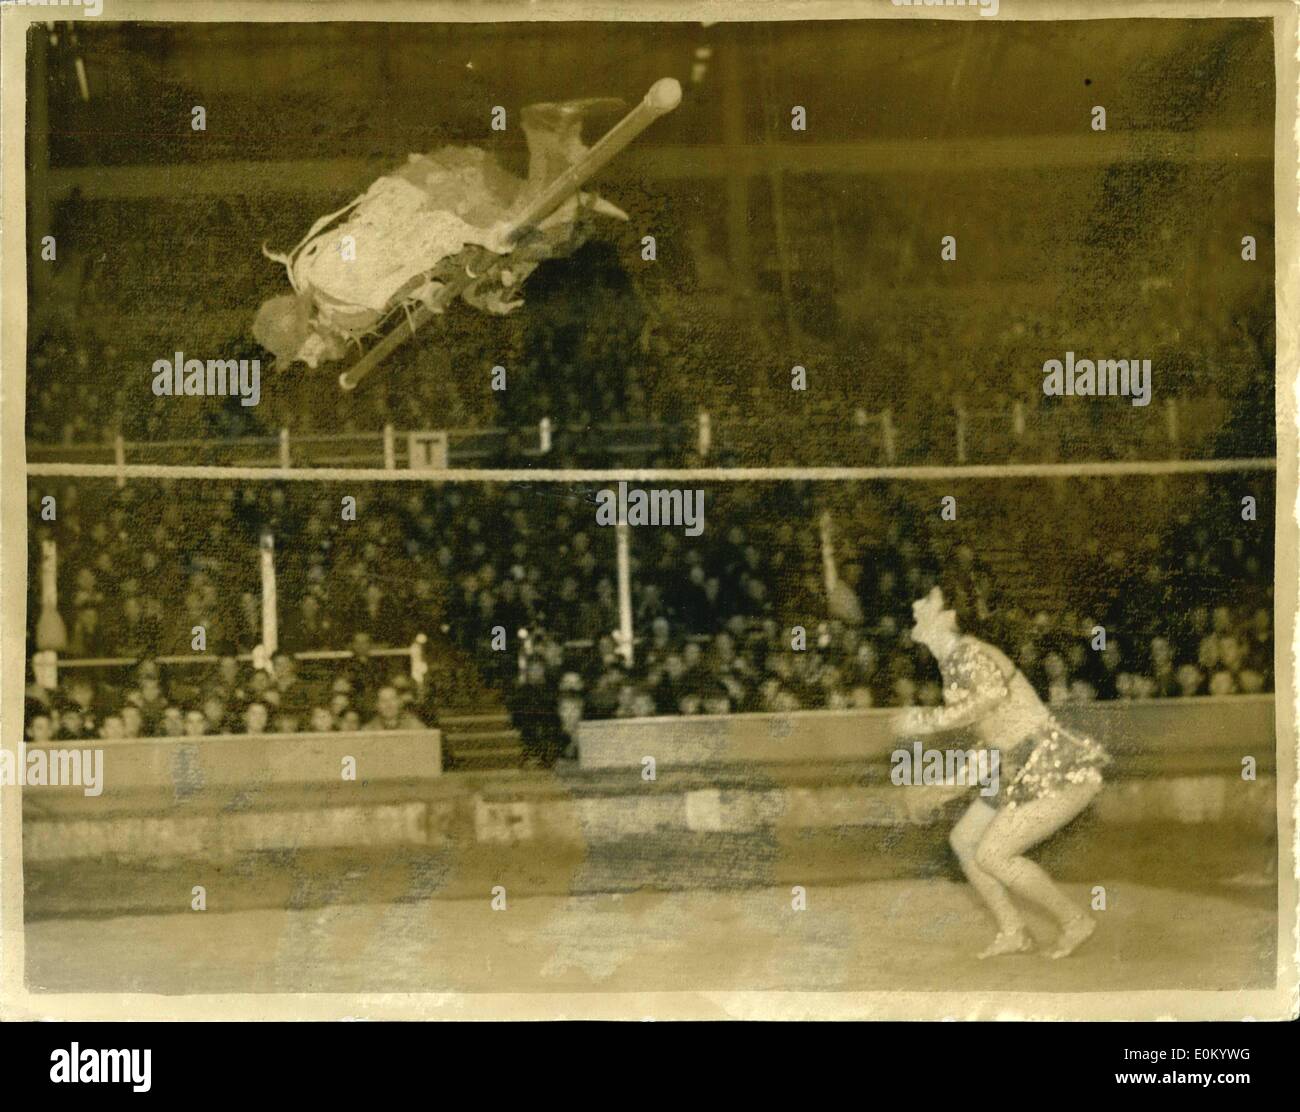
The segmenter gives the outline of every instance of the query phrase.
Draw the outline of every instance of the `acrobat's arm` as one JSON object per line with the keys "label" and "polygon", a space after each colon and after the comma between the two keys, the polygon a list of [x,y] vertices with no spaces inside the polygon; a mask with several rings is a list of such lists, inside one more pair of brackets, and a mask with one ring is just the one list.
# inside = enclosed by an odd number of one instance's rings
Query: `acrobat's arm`
{"label": "acrobat's arm", "polygon": [[932,733],[955,729],[973,724],[984,717],[1010,695],[1007,684],[996,664],[986,653],[974,647],[962,650],[954,665],[954,673],[944,692],[948,701],[945,706],[932,708],[913,708],[906,724],[916,733]]}

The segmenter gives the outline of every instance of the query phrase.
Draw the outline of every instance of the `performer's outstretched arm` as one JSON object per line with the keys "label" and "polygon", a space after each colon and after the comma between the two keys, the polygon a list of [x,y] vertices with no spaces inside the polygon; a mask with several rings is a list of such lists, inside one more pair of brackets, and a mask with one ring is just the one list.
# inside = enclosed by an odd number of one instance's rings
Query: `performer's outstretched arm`
{"label": "performer's outstretched arm", "polygon": [[952,677],[945,676],[947,705],[933,708],[909,708],[902,721],[908,733],[931,733],[954,729],[969,725],[981,719],[1010,694],[1007,684],[995,662],[985,653],[976,648],[963,645],[954,657]]}

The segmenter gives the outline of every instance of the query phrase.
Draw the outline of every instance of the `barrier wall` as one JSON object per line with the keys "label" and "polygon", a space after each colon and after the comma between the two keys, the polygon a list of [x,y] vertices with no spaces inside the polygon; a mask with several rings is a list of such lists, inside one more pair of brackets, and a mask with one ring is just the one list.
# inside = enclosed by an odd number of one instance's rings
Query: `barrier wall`
{"label": "barrier wall", "polygon": [[[442,775],[441,734],[436,729],[382,732],[269,734],[261,735],[209,735],[195,738],[89,739],[78,742],[25,743],[24,753],[73,749],[103,750],[104,798],[109,800],[132,793],[173,792],[182,796],[200,788],[331,785],[343,782],[343,760],[350,756],[356,763],[356,779],[379,782],[429,779]],[[40,793],[82,792],[76,787],[44,786]]]}
{"label": "barrier wall", "polygon": [[[830,762],[883,763],[900,744],[889,731],[890,707],[856,710],[670,717],[645,719],[588,721],[579,728],[580,766],[587,770],[641,767],[643,758],[651,755],[659,768]],[[1254,756],[1261,771],[1274,768],[1275,738],[1274,700],[1272,695],[1084,703],[1057,709],[1061,723],[1097,738],[1117,759],[1118,770],[1145,768],[1167,772],[1225,771],[1239,769],[1242,756]],[[962,731],[927,738],[928,748],[962,743]]]}
{"label": "barrier wall", "polygon": [[30,863],[110,858],[155,861],[170,859],[232,859],[249,850],[316,849],[425,844],[429,816],[421,795],[442,776],[441,732],[423,729],[410,731],[207,736],[196,738],[96,740],[26,744],[19,760],[43,752],[49,762],[70,749],[102,751],[102,791],[89,796],[83,783],[23,787],[25,860]]}
{"label": "barrier wall", "polygon": [[[887,710],[591,722],[581,727],[582,768],[442,774],[439,731],[106,741],[104,794],[88,799],[79,788],[24,788],[24,857],[29,903],[41,914],[84,914],[88,890],[96,891],[105,911],[149,905],[149,877],[189,862],[228,863],[227,880],[320,851],[320,877],[414,862],[402,884],[441,894],[475,892],[507,875],[523,890],[592,891],[769,881],[778,876],[869,877],[950,866],[945,837],[965,793],[937,787],[898,788],[889,782]],[[1125,859],[1159,848],[1161,870],[1178,861],[1231,874],[1258,866],[1251,854],[1266,851],[1276,833],[1272,699],[1244,697],[1090,705],[1072,709],[1061,717],[1099,737],[1117,757],[1104,790],[1062,852],[1091,854],[1109,869],[1118,844]],[[1242,756],[1256,758],[1259,776],[1242,779]],[[357,780],[342,779],[342,761],[356,758]],[[642,756],[656,756],[656,777],[643,776]]]}

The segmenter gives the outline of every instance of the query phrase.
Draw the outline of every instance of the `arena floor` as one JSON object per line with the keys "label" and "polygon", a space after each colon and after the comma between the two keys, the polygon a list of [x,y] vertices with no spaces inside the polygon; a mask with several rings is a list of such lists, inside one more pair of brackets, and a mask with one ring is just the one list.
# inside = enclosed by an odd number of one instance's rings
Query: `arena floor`
{"label": "arena floor", "polygon": [[[899,880],[810,889],[807,911],[794,912],[788,889],[520,897],[498,912],[484,900],[430,900],[400,904],[339,904],[308,910],[254,910],[31,922],[26,933],[28,984],[32,991],[134,992],[168,994],[235,992],[473,992],[806,990],[909,990],[1104,991],[1154,989],[1238,989],[1271,985],[1276,946],[1273,890],[1186,892],[1129,883],[1112,886],[1097,936],[1073,958],[1055,962],[1031,955],[978,963],[972,956],[992,935],[966,886],[944,880]],[[1076,885],[1070,891],[1082,903],[1087,892]]]}

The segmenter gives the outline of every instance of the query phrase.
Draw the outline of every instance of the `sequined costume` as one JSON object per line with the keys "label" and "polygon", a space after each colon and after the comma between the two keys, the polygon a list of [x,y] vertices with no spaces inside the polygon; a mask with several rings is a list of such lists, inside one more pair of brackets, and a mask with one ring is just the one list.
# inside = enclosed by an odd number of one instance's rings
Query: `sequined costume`
{"label": "sequined costume", "polygon": [[984,747],[1000,749],[1000,791],[984,800],[994,806],[1011,808],[1077,783],[1101,783],[1101,767],[1111,762],[1104,749],[1091,738],[1068,731],[1052,716],[1026,678],[1001,651],[974,638],[964,635],[939,664],[944,682],[944,706],[917,711],[917,722],[926,733],[972,726]]}

